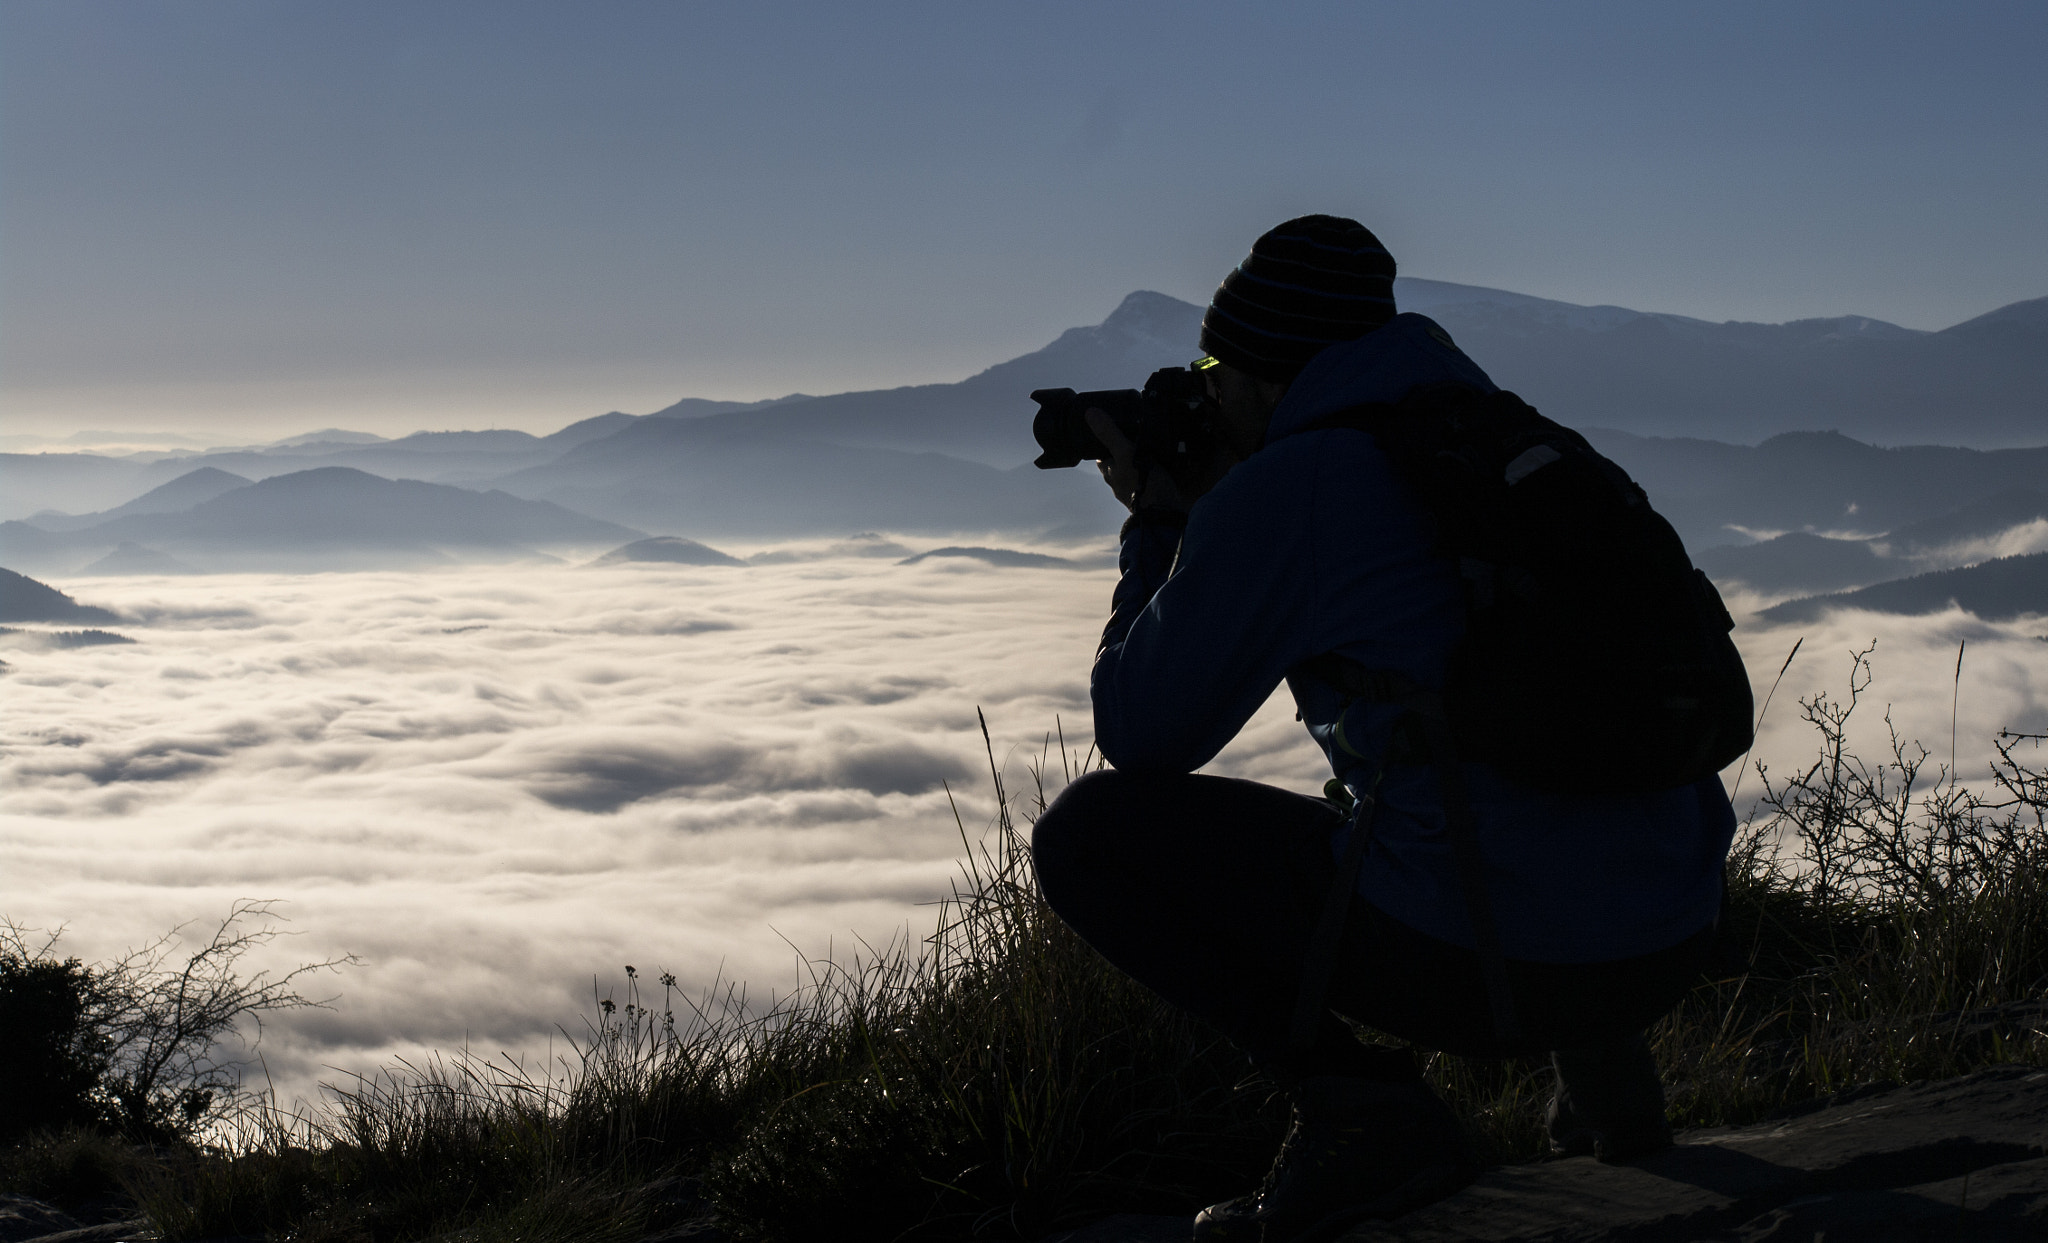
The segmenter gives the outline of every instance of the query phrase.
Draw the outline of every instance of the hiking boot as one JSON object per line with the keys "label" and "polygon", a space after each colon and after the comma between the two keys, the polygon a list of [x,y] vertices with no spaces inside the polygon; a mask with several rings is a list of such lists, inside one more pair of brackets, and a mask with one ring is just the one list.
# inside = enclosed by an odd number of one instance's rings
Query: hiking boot
{"label": "hiking boot", "polygon": [[1193,1221],[1193,1243],[1319,1243],[1368,1218],[1390,1218],[1451,1194],[1475,1175],[1477,1163],[1450,1108],[1419,1080],[1401,1083],[1327,1077],[1302,1080],[1295,1092],[1292,1125],[1260,1190],[1204,1209]]}
{"label": "hiking boot", "polygon": [[1605,1164],[1631,1161],[1672,1146],[1660,1076],[1645,1037],[1638,1033],[1604,1045],[1552,1052],[1558,1085],[1547,1112],[1547,1128],[1553,1153],[1560,1155],[1591,1155]]}

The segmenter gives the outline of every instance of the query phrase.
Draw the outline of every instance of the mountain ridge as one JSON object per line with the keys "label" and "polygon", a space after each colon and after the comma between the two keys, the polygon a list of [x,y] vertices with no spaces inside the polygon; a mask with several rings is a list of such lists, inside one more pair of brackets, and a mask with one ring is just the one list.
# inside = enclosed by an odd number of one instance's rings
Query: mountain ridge
{"label": "mountain ridge", "polygon": [[9,560],[41,567],[61,567],[99,556],[112,572],[142,572],[152,561],[172,572],[189,572],[187,561],[211,567],[260,568],[351,567],[443,560],[448,549],[471,555],[529,555],[544,547],[608,545],[646,536],[644,531],[573,512],[547,501],[518,497],[500,490],[481,492],[416,480],[391,480],[349,467],[329,466],[267,478],[223,491],[175,513],[130,512],[78,529],[50,532],[18,521],[0,525],[0,544]]}
{"label": "mountain ridge", "polygon": [[1812,622],[1833,609],[1859,608],[1904,615],[1925,615],[1953,605],[1989,622],[2009,621],[2025,615],[2048,615],[2048,551],[1992,559],[1970,566],[1936,571],[1877,583],[1851,591],[1797,598],[1760,611],[1759,616],[1775,624]]}
{"label": "mountain ridge", "polygon": [[[1401,278],[1396,298],[1440,321],[1498,381],[1592,438],[1641,480],[1695,547],[1735,541],[1745,529],[1875,532],[1952,509],[1933,483],[1965,496],[2025,483],[2024,470],[2048,471],[2031,446],[2048,446],[2048,298],[2013,303],[1932,333],[1858,315],[1778,324],[1721,323],[1613,306],[1588,307],[1478,286]],[[95,523],[23,508],[38,496],[102,497],[100,522],[140,493],[204,467],[255,480],[334,467],[544,500],[622,525],[725,535],[827,533],[887,527],[933,533],[1051,525],[1086,531],[1116,518],[1083,472],[1015,472],[1037,452],[1029,433],[1033,387],[1135,387],[1156,367],[1183,365],[1196,355],[1202,308],[1149,289],[1127,294],[1100,323],[1066,329],[1043,347],[949,383],[736,403],[687,398],[646,416],[615,411],[575,421],[545,436],[509,430],[423,432],[393,440],[313,432],[272,445],[138,462],[74,455],[0,455],[0,472],[16,514],[50,529]],[[1932,427],[1970,447],[1880,448],[1880,444],[1925,441]],[[50,534],[0,526],[9,546],[48,547]]]}

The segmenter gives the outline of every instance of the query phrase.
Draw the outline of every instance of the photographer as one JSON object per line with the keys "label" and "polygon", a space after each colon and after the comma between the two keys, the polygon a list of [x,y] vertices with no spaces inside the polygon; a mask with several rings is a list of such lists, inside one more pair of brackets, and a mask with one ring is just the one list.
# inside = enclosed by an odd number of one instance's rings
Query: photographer
{"label": "photographer", "polygon": [[[1308,215],[1268,231],[1218,289],[1202,325],[1205,436],[1172,463],[1143,452],[1103,409],[1086,411],[1109,486],[1133,514],[1122,529],[1121,576],[1091,678],[1097,743],[1113,768],[1079,778],[1044,813],[1032,835],[1039,880],[1055,911],[1113,964],[1223,1031],[1292,1096],[1293,1127],[1263,1187],[1197,1216],[1197,1242],[1323,1237],[1366,1217],[1389,1217],[1450,1193],[1474,1174],[1474,1159],[1452,1112],[1424,1083],[1409,1048],[1361,1044],[1344,1017],[1425,1049],[1487,1057],[1550,1052],[1559,1078],[1548,1121],[1555,1147],[1625,1161],[1669,1144],[1662,1090],[1643,1032],[1686,991],[1706,962],[1734,816],[1715,776],[1666,789],[1557,793],[1468,758],[1439,765],[1407,743],[1411,709],[1358,696],[1321,673],[1332,660],[1435,693],[1470,616],[1459,566],[1433,549],[1434,523],[1374,436],[1316,423],[1334,412],[1430,391],[1499,392],[1434,321],[1394,310],[1392,257],[1354,220]],[[1321,800],[1242,780],[1198,775],[1284,679],[1338,779]]]}

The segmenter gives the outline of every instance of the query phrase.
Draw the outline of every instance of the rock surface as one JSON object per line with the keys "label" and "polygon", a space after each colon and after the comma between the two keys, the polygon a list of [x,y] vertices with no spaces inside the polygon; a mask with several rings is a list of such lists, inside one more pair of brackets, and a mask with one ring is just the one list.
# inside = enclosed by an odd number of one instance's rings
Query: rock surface
{"label": "rock surface", "polygon": [[29,1243],[156,1243],[161,1237],[146,1220],[138,1219],[132,1221],[108,1223],[83,1227],[51,1234],[35,1236]]}
{"label": "rock surface", "polygon": [[0,1193],[0,1243],[12,1243],[48,1234],[77,1228],[79,1223],[63,1212],[31,1197],[9,1193]]}
{"label": "rock surface", "polygon": [[[1630,1166],[1604,1166],[1587,1157],[1492,1169],[1457,1195],[1392,1222],[1368,1223],[1343,1236],[1345,1243],[1759,1243],[1881,1243],[1942,1240],[2040,1243],[2048,1238],[2048,1070],[2009,1065],[1938,1083],[1856,1090],[1799,1116],[1743,1127],[1702,1129],[1681,1133],[1675,1148]],[[1183,1243],[1190,1235],[1188,1218],[1126,1215],[1052,1237],[1048,1243]]]}
{"label": "rock surface", "polygon": [[132,1220],[87,1226],[54,1207],[30,1197],[9,1193],[0,1193],[0,1243],[122,1243],[129,1240],[153,1240],[158,1237],[145,1220]]}

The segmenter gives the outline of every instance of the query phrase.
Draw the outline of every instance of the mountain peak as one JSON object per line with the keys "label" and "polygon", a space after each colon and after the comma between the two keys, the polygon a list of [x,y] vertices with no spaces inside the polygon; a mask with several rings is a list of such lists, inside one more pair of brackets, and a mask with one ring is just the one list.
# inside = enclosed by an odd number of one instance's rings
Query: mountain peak
{"label": "mountain peak", "polygon": [[1187,338],[1187,327],[1191,319],[1198,323],[1202,313],[1202,308],[1155,291],[1139,290],[1128,294],[1100,325],[1102,329],[1125,332],[1139,337],[1178,344]]}
{"label": "mountain peak", "polygon": [[2012,303],[1943,330],[1938,335],[1989,344],[2016,347],[2037,345],[2048,338],[2048,296]]}

